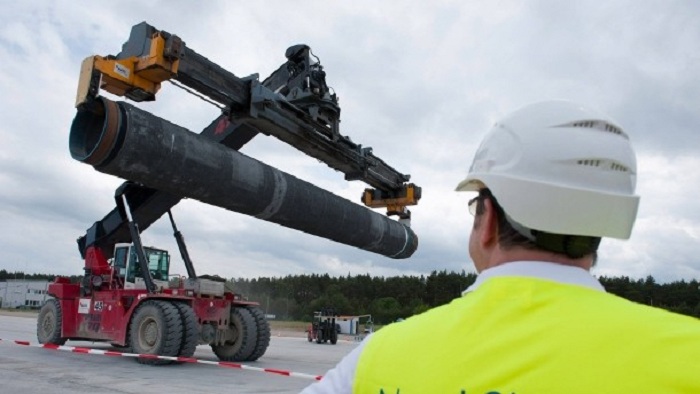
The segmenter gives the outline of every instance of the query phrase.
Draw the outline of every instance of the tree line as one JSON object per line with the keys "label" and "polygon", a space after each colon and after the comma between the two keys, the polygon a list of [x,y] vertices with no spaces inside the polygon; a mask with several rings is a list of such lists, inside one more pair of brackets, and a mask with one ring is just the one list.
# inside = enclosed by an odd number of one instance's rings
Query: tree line
{"label": "tree line", "polygon": [[[358,315],[371,314],[374,322],[383,324],[423,312],[431,308],[445,304],[457,297],[477,279],[475,273],[441,271],[433,271],[430,275],[388,277],[365,275],[333,277],[327,274],[289,275],[284,277],[234,278],[229,280],[228,286],[245,299],[258,302],[267,314],[275,315],[275,319],[309,321],[315,311],[332,306],[341,315]],[[632,301],[666,309],[678,313],[700,318],[700,283],[696,280],[658,284],[651,275],[643,279],[634,279],[627,277],[603,277],[598,278],[607,291]],[[53,280],[56,275],[28,274],[21,272],[9,272],[3,269],[0,272],[0,281],[11,279],[42,280]],[[74,284],[80,280],[80,276],[70,276]]]}
{"label": "tree line", "polygon": [[[234,288],[248,299],[258,301],[268,314],[274,314],[278,319],[309,320],[314,312],[324,307],[334,307],[340,314],[353,315],[371,314],[375,322],[386,323],[410,316],[447,303],[457,297],[476,280],[476,274],[463,272],[449,272],[444,271],[434,271],[428,276],[409,276],[383,277],[364,275],[337,277],[316,274],[279,277],[264,277],[253,279],[231,279]],[[662,308],[678,313],[700,318],[700,283],[696,280],[687,281],[683,280],[664,284],[657,283],[652,276],[637,280],[627,277],[603,277],[598,278],[608,292],[635,302]]]}

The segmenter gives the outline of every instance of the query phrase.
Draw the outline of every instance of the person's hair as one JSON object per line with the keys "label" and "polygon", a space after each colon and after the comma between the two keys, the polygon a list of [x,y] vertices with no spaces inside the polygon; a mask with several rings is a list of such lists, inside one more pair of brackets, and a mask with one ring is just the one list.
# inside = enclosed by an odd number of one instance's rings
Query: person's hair
{"label": "person's hair", "polygon": [[482,188],[479,192],[476,209],[476,216],[483,214],[485,210],[483,200],[490,199],[497,216],[499,246],[506,250],[516,247],[532,250],[542,250],[565,255],[570,258],[580,258],[590,254],[596,259],[596,254],[601,238],[588,236],[557,234],[527,228],[510,219],[488,188]]}

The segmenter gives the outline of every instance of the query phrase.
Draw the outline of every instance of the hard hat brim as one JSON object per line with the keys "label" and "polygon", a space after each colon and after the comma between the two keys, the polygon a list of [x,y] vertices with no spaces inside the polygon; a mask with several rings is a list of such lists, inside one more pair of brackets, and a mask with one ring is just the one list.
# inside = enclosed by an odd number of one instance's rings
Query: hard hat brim
{"label": "hard hat brim", "polygon": [[[500,175],[474,173],[458,184],[456,191],[476,191],[487,186],[507,214],[517,222],[531,229],[546,231],[551,233],[629,239],[638,209],[639,196],[609,193],[598,190],[575,189],[549,183]],[[550,203],[557,200],[556,204]],[[572,223],[577,224],[573,228]]]}

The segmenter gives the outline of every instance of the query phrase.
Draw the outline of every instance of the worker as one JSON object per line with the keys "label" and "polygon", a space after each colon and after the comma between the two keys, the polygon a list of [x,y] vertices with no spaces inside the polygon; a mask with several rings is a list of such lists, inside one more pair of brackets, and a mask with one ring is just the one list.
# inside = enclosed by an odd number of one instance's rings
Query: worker
{"label": "worker", "polygon": [[596,262],[597,249],[602,237],[629,239],[640,199],[635,193],[636,160],[627,132],[605,115],[568,101],[534,103],[498,121],[479,146],[466,178],[457,186],[457,190],[478,193],[467,203],[474,220],[469,241],[469,253],[479,274],[474,284],[453,302],[386,327],[369,336],[319,382],[311,385],[302,393],[366,393],[379,394],[448,393],[452,394],[599,393],[700,393],[700,320],[624,300],[607,292],[589,271]]}

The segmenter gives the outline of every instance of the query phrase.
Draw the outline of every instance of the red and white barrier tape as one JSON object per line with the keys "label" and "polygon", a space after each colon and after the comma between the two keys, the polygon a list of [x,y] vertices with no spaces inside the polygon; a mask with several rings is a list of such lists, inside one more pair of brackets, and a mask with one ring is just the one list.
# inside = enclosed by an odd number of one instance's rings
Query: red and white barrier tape
{"label": "red and white barrier tape", "polygon": [[185,357],[174,357],[145,354],[126,353],[115,351],[61,345],[47,344],[33,344],[28,341],[14,340],[6,340],[0,339],[0,344],[7,343],[21,346],[41,348],[52,350],[68,351],[73,353],[94,354],[108,356],[117,356],[139,358],[158,359],[189,363],[196,363],[210,365],[214,365],[226,368],[240,369],[275,374],[285,376],[315,380],[321,380],[322,376],[271,368],[262,368],[238,363],[219,361],[211,361]]}

